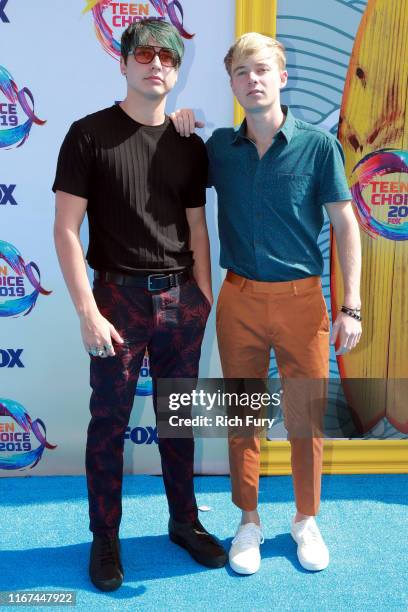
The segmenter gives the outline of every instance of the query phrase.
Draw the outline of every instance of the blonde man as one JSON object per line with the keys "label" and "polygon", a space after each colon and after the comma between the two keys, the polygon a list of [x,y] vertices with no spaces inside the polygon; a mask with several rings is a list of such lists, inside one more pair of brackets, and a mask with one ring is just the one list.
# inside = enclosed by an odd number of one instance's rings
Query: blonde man
{"label": "blonde man", "polygon": [[[354,348],[361,337],[360,292],[361,252],[359,230],[352,208],[344,169],[341,145],[331,134],[294,117],[289,108],[280,104],[280,93],[288,79],[284,47],[277,40],[255,33],[242,35],[229,50],[224,60],[233,92],[245,112],[245,119],[237,131],[231,128],[217,129],[206,144],[210,161],[209,184],[217,190],[220,245],[220,265],[228,270],[217,303],[217,335],[224,378],[267,378],[271,348],[275,354],[284,389],[284,416],[290,442],[296,510],[291,527],[301,565],[308,570],[322,570],[329,564],[329,553],[315,520],[320,505],[323,435],[321,428],[323,411],[321,399],[329,374],[329,320],[321,285],[323,261],[317,242],[324,220],[323,206],[327,211],[336,236],[345,289],[344,304],[334,323],[330,343],[338,343],[338,351],[344,353]],[[233,435],[228,439],[233,502],[242,510],[242,517],[229,553],[230,566],[239,574],[255,573],[260,567],[260,543],[264,540],[257,507],[258,499],[260,442],[257,436]],[[188,134],[194,124],[192,112],[179,111],[173,118],[182,133]]]}

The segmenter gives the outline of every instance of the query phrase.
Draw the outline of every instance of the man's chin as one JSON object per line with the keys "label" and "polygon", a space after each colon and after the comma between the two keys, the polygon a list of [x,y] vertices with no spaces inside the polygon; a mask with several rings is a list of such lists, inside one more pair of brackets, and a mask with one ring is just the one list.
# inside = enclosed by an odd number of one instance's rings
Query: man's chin
{"label": "man's chin", "polygon": [[160,101],[170,92],[157,89],[155,90],[145,90],[141,92],[144,98],[148,101]]}
{"label": "man's chin", "polygon": [[270,105],[264,104],[266,103],[262,103],[259,101],[255,100],[250,104],[249,105],[247,100],[245,104],[246,105],[242,105],[245,112],[245,113],[252,114],[261,113],[268,109]]}
{"label": "man's chin", "polygon": [[159,101],[163,99],[166,95],[169,92],[147,92],[149,93],[145,94],[146,99],[148,99],[154,101]]}

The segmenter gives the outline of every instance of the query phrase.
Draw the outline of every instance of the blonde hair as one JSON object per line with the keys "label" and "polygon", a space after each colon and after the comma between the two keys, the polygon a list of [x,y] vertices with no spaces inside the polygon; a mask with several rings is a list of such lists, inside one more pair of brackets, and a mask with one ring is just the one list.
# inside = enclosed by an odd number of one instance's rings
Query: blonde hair
{"label": "blonde hair", "polygon": [[285,70],[286,62],[285,48],[283,44],[271,37],[255,32],[251,32],[242,35],[230,48],[224,59],[225,67],[230,77],[231,75],[231,69],[233,61],[238,61],[267,48],[271,50],[275,56],[280,70]]}

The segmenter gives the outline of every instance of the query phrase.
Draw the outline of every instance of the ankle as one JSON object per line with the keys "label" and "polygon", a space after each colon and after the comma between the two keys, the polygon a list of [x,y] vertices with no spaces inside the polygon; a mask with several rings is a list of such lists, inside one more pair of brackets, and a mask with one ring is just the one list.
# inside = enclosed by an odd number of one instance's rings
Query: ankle
{"label": "ankle", "polygon": [[298,522],[305,520],[309,518],[312,518],[312,515],[306,515],[297,511],[294,519],[295,523]]}
{"label": "ankle", "polygon": [[257,510],[253,510],[255,511],[242,511],[241,524],[242,525],[244,525],[250,523],[254,523],[259,526],[260,526],[260,518]]}

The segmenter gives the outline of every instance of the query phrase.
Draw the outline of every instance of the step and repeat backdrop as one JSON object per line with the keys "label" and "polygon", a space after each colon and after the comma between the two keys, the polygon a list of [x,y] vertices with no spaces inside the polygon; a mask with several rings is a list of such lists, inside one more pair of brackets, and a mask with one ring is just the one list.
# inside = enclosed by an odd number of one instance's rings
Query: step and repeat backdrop
{"label": "step and repeat backdrop", "polygon": [[[120,35],[129,23],[146,16],[157,16],[172,22],[184,38],[186,54],[175,90],[169,95],[167,111],[190,106],[206,126],[199,134],[206,140],[217,127],[233,125],[233,101],[222,59],[235,37],[235,1],[151,0],[144,2],[114,2],[110,0],[31,0],[0,0],[0,476],[83,473],[89,397],[89,359],[82,346],[78,321],[60,272],[53,244],[54,197],[51,190],[59,147],[72,121],[123,99],[127,90],[119,69]],[[313,3],[279,0],[276,21],[277,36],[287,47],[289,82],[282,98],[297,116],[339,135],[345,150],[356,210],[362,229],[365,263],[363,275],[363,299],[373,305],[362,347],[342,362],[331,355],[331,375],[334,380],[346,376],[403,378],[407,308],[404,294],[408,208],[407,196],[407,134],[406,125],[407,11],[403,0],[391,3],[380,0],[317,0]],[[148,355],[146,355],[136,391],[134,406],[125,441],[125,472],[161,473],[152,405]],[[400,438],[408,429],[399,401],[387,403],[387,395],[379,399],[373,418],[362,426],[363,438]],[[196,473],[228,473],[226,440],[196,440]],[[334,245],[330,278],[330,231],[327,222],[319,240],[325,259],[324,290],[330,308],[330,285],[334,302],[341,293]],[[208,322],[200,369],[201,377],[221,377],[213,311]],[[218,266],[219,249],[216,222],[216,196],[208,190],[207,215],[212,250],[214,291],[217,295],[224,273]],[[332,425],[344,432],[356,419],[353,410],[339,413],[337,406]],[[271,439],[286,437],[280,414],[268,434]],[[86,221],[80,231],[85,250],[89,236]],[[271,377],[278,372],[271,354]],[[378,25],[379,10],[383,26]]]}
{"label": "step and repeat backdrop", "polygon": [[[234,39],[235,2],[182,0],[173,2],[158,0],[139,2],[40,0],[29,2],[1,0],[0,9],[0,476],[36,474],[78,474],[84,472],[84,452],[89,413],[89,358],[83,349],[77,317],[64,284],[53,245],[54,195],[51,191],[59,148],[70,125],[75,120],[123,99],[127,91],[119,67],[121,33],[130,23],[144,16],[162,17],[174,24],[183,37],[186,53],[176,88],[169,96],[167,110],[190,106],[206,124],[201,136],[208,139],[214,128],[233,123],[233,110],[229,84],[223,64],[223,57]],[[152,403],[148,360],[146,356],[138,383],[132,416],[125,440],[125,470],[129,472],[160,473],[160,464]],[[205,454],[204,444],[197,443],[197,471],[226,471],[226,455],[223,441],[217,440]],[[201,376],[221,376],[215,338],[215,322],[212,313],[204,343]],[[214,284],[217,292],[221,281],[221,272],[217,264],[218,254],[215,193],[208,191],[208,218],[214,259]],[[88,228],[84,222],[80,235],[86,250],[88,240]]]}

